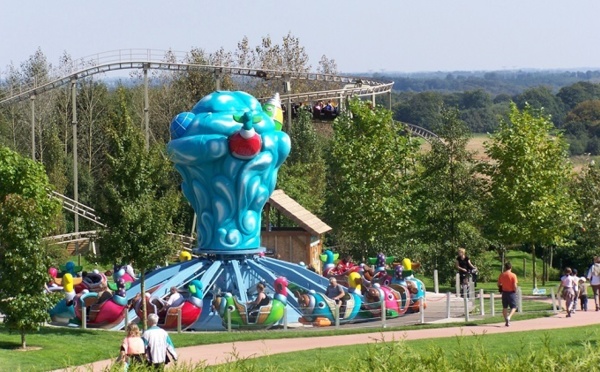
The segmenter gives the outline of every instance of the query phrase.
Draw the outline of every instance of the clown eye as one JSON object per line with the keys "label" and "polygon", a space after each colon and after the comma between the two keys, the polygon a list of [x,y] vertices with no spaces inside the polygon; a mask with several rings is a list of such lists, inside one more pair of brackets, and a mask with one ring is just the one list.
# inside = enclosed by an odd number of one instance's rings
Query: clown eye
{"label": "clown eye", "polygon": [[388,300],[394,300],[394,296],[392,294],[388,294],[387,297]]}
{"label": "clown eye", "polygon": [[322,309],[326,307],[326,304],[323,302],[319,302],[317,305],[318,308]]}

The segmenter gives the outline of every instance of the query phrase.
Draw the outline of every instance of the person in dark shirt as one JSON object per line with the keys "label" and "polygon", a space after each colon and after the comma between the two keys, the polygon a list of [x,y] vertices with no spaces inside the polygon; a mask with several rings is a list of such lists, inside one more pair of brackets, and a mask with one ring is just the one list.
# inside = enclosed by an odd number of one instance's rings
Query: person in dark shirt
{"label": "person in dark shirt", "polygon": [[265,285],[262,283],[258,283],[256,287],[257,291],[257,295],[254,301],[247,302],[247,311],[249,318],[249,322],[255,322],[258,316],[259,311],[260,307],[268,305],[271,299],[266,295],[265,290]]}
{"label": "person in dark shirt", "polygon": [[461,284],[466,285],[468,281],[468,275],[471,271],[476,270],[476,267],[471,263],[470,259],[466,254],[465,248],[458,248],[458,254],[455,265],[457,269],[460,276],[460,280]]}

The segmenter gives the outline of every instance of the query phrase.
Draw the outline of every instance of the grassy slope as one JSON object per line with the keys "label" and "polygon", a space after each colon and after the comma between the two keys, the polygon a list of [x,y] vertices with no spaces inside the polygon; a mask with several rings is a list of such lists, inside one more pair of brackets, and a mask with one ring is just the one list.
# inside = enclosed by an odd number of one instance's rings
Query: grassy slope
{"label": "grassy slope", "polygon": [[[584,354],[586,350],[585,342],[596,346],[600,341],[600,326],[589,326],[559,330],[545,330],[526,332],[516,334],[512,333],[477,336],[473,337],[457,337],[427,340],[402,341],[398,344],[361,345],[329,348],[273,355],[250,360],[240,361],[231,365],[231,370],[238,370],[243,367],[247,370],[270,370],[273,366],[277,366],[277,371],[308,371],[323,370],[325,366],[340,366],[339,370],[352,370],[352,358],[365,358],[377,355],[381,358],[381,362],[385,363],[387,354],[391,358],[397,358],[400,364],[403,360],[397,355],[426,358],[439,353],[452,364],[469,356],[473,358],[481,357],[493,360],[501,360],[506,357],[511,358],[539,353],[545,354],[552,353],[560,353],[566,350],[574,350],[576,354]],[[379,354],[373,352],[375,348],[379,348]],[[422,370],[435,370],[426,367]],[[480,368],[485,366],[479,361]],[[468,336],[468,329],[464,332]],[[478,361],[474,360],[476,366]]]}

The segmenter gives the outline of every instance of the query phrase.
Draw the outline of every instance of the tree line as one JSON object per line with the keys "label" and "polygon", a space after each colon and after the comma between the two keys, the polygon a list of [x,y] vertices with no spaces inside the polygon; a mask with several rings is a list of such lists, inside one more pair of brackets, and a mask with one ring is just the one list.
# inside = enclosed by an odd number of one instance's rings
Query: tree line
{"label": "tree line", "polygon": [[392,109],[396,120],[418,125],[430,130],[442,121],[440,107],[444,106],[458,108],[461,118],[473,133],[491,133],[499,127],[501,119],[505,119],[511,102],[516,103],[519,109],[523,109],[527,104],[536,109],[544,109],[545,114],[550,116],[555,127],[563,132],[569,145],[570,155],[600,155],[599,125],[600,121],[600,84],[587,81],[579,81],[557,88],[546,85],[541,85],[527,88],[517,94],[502,93],[494,94],[482,88],[473,89],[459,92],[446,92],[431,90],[420,92],[393,92],[392,97]]}
{"label": "tree line", "polygon": [[[465,147],[473,131],[460,106],[485,105],[491,98],[483,91],[454,94],[455,104],[434,92],[414,94],[414,109],[421,107],[424,116],[433,118],[424,126],[441,136],[424,152],[421,139],[411,137],[396,117],[403,102],[395,101],[392,110],[355,98],[346,102],[347,109],[336,118],[330,131],[316,131],[309,112],[300,110],[291,126],[292,152],[280,170],[277,186],[335,228],[327,237],[326,245],[361,261],[380,252],[421,262],[426,275],[437,269],[443,281],[453,278],[456,248],[465,246],[485,277],[492,271],[483,257],[508,249],[526,249],[549,265],[551,256],[561,258],[563,263],[584,267],[595,253],[600,237],[600,167],[591,163],[575,176],[569,157],[566,135],[558,129],[552,117],[531,102],[508,99],[494,109],[500,114],[485,147],[488,160],[479,160]],[[164,237],[171,231],[189,233],[194,214],[179,190],[181,179],[168,162],[164,148],[169,139],[169,123],[177,113],[189,110],[200,98],[214,89],[214,76],[200,72],[189,73],[153,72],[150,93],[150,147],[145,148],[141,129],[144,111],[141,75],[135,71],[130,78],[140,84],[123,84],[113,91],[98,78],[87,78],[77,85],[80,139],[78,143],[80,201],[96,209],[108,227],[99,234],[104,245],[101,262],[132,261],[145,270],[178,248]],[[34,131],[38,139],[35,150],[36,187],[44,190],[48,187],[72,197],[73,193],[71,101],[67,87],[37,97]],[[308,62],[297,39],[289,35],[280,46],[265,39],[255,50],[242,43],[237,55],[221,51],[212,55],[196,49],[188,56],[199,62],[214,62],[229,56],[232,62],[241,63],[240,56],[259,56],[250,65],[277,67],[285,59],[282,69],[309,69]],[[27,223],[26,218],[10,219],[18,208],[2,204],[0,216],[12,222],[10,231],[0,224],[0,263],[20,253],[23,238],[43,252],[36,267],[36,281],[44,280],[39,271],[49,257],[38,242],[42,236],[73,231],[71,215],[35,217],[51,228],[35,230],[36,236],[19,236],[18,222]],[[0,148],[12,156],[31,157],[31,112],[27,102],[0,108]],[[0,179],[0,203],[6,203],[10,194],[26,194],[28,187],[13,179],[17,166],[0,158],[0,169],[12,176]],[[277,82],[243,81],[225,78],[223,88],[245,90],[256,96],[269,96],[278,90]],[[51,80],[51,69],[40,50],[13,77],[28,80],[42,72]],[[318,64],[323,71],[335,72],[335,62],[324,57]],[[42,202],[44,193],[35,193],[32,203]],[[81,230],[97,228],[84,220]],[[36,164],[42,164],[46,174],[42,177]],[[316,89],[308,83],[299,89]],[[1,275],[0,288],[5,281],[8,275]],[[279,219],[274,215],[271,223],[277,225]],[[545,268],[541,280],[549,279]],[[299,62],[297,66],[286,58]]]}

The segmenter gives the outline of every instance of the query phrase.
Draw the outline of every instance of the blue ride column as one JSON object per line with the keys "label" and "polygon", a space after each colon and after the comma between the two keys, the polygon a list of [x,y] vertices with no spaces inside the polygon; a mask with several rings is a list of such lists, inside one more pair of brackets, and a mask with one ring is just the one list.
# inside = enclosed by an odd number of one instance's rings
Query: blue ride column
{"label": "blue ride column", "polygon": [[173,120],[170,127],[172,139],[168,144],[167,151],[176,168],[183,178],[182,189],[197,215],[198,245],[194,253],[225,255],[242,255],[260,252],[261,212],[275,187],[278,169],[287,157],[291,148],[289,135],[276,129],[276,124],[269,113],[265,112],[256,98],[242,91],[216,91],[201,99],[191,111],[178,114]]}

